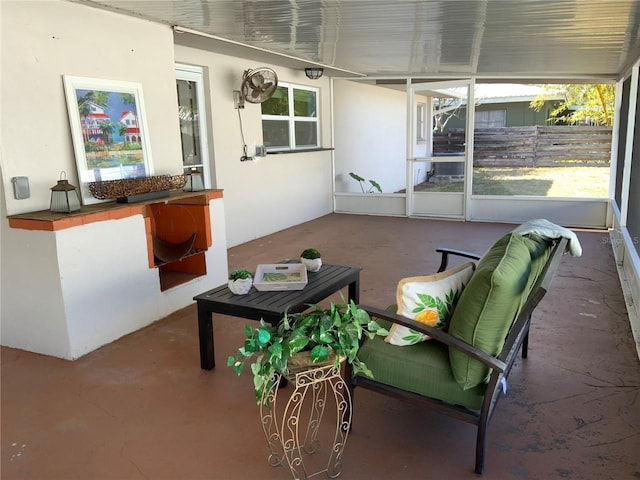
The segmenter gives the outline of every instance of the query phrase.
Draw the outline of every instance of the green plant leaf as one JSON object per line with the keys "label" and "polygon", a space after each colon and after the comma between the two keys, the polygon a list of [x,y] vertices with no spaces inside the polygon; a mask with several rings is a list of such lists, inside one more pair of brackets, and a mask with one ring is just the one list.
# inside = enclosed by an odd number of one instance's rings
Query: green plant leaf
{"label": "green plant leaf", "polygon": [[253,278],[253,276],[251,272],[245,269],[238,269],[230,272],[229,276],[229,280],[233,280],[244,279]]}
{"label": "green plant leaf", "polygon": [[354,374],[361,374],[370,378],[374,378],[373,374],[363,362],[359,361],[359,359],[355,358],[353,362],[353,370]]}
{"label": "green plant leaf", "polygon": [[377,333],[380,332],[387,332],[387,329],[385,329],[375,320],[370,320],[368,324],[367,325],[367,329],[371,332],[376,333],[374,334],[380,335],[384,334],[385,336],[389,333]]}
{"label": "green plant leaf", "polygon": [[249,354],[244,356],[249,356],[254,353],[258,352],[260,350],[260,346],[256,338],[251,337],[245,340],[245,343],[243,348],[246,353],[250,353]]}
{"label": "green plant leaf", "polygon": [[373,180],[369,180],[369,181],[374,188],[380,193],[382,193],[382,190],[380,186],[377,182]]}
{"label": "green plant leaf", "polygon": [[353,363],[355,359],[358,352],[359,348],[358,346],[354,346],[349,350],[347,352],[347,358],[350,363]]}
{"label": "green plant leaf", "polygon": [[290,357],[291,356],[302,351],[306,348],[309,343],[309,339],[303,338],[305,339],[301,339],[294,342],[289,342],[288,347]]}
{"label": "green plant leaf", "polygon": [[371,318],[370,316],[365,310],[355,307],[355,305],[353,305],[349,308],[352,308],[353,316],[357,321],[359,324],[363,325],[367,325],[371,322]]}
{"label": "green plant leaf", "polygon": [[299,317],[297,322],[296,323],[296,328],[307,329],[308,329],[316,324],[316,319],[314,316],[310,315],[305,315],[307,316],[303,316]]}
{"label": "green plant leaf", "polygon": [[354,346],[358,346],[361,335],[362,329],[357,325],[351,323],[346,325],[343,329],[343,336],[346,342],[349,347]]}
{"label": "green plant leaf", "polygon": [[272,357],[268,360],[272,363],[271,364],[270,366],[272,371],[285,371],[287,368],[288,360],[288,356],[287,356],[282,355],[282,356],[276,357]]}
{"label": "green plant leaf", "polygon": [[319,328],[321,332],[323,331],[327,331],[331,330],[334,325],[334,319],[329,315],[322,315],[319,321]]}
{"label": "green plant leaf", "polygon": [[271,357],[272,362],[274,358],[282,358],[283,352],[283,348],[281,343],[275,343],[271,345],[270,345],[267,350]]}
{"label": "green plant leaf", "polygon": [[303,258],[310,259],[314,259],[321,258],[321,254],[320,253],[317,249],[313,248],[308,248],[304,250],[303,250],[300,255]]}
{"label": "green plant leaf", "polygon": [[268,343],[271,338],[271,334],[268,330],[261,328],[259,328],[257,334],[258,332],[257,339],[259,344],[261,345],[265,345]]}
{"label": "green plant leaf", "polygon": [[321,362],[327,359],[329,354],[329,348],[323,345],[317,345],[310,351],[310,357],[312,362],[316,363]]}
{"label": "green plant leaf", "polygon": [[257,392],[261,392],[263,387],[265,383],[265,377],[261,375],[258,375],[254,374],[253,380],[254,386],[254,390]]}
{"label": "green plant leaf", "polygon": [[283,317],[283,326],[284,330],[290,330],[291,328],[291,326],[289,322],[289,317],[285,312],[285,314]]}
{"label": "green plant leaf", "polygon": [[353,172],[350,172],[349,175],[354,179],[359,182],[365,181],[366,180],[362,177],[361,177]]}

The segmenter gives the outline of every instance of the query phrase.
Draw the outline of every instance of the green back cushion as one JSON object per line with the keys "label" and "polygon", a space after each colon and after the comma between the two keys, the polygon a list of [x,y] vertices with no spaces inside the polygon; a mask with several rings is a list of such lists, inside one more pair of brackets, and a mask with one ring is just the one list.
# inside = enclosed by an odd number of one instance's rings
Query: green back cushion
{"label": "green back cushion", "polygon": [[535,234],[530,234],[523,236],[523,240],[529,251],[531,259],[531,271],[524,294],[522,297],[521,309],[523,307],[531,290],[547,263],[552,251],[552,242],[549,241]]}
{"label": "green back cushion", "polygon": [[[531,259],[531,251],[537,248],[531,241],[516,233],[510,233],[498,240],[480,260],[472,277],[462,294],[450,321],[449,334],[482,350],[491,355],[497,355],[502,348],[507,333],[514,319],[522,305],[530,287]],[[486,381],[490,373],[489,368],[460,351],[450,348],[449,355],[453,375],[460,386],[465,390],[473,388]]]}

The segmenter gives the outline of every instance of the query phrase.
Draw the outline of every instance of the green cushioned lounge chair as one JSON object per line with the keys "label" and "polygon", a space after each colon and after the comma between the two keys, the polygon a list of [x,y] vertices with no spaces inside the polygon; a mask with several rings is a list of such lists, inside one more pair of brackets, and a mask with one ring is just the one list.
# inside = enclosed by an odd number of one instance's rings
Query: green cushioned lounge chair
{"label": "green cushioned lounge chair", "polygon": [[450,255],[458,255],[479,261],[469,283],[465,287],[451,316],[448,332],[432,328],[407,317],[396,315],[393,311],[360,305],[385,326],[396,323],[431,336],[430,340],[406,346],[388,344],[380,337],[363,340],[358,356],[373,373],[374,379],[353,374],[350,365],[346,367],[346,382],[353,396],[354,387],[362,387],[405,400],[417,402],[434,410],[477,426],[475,473],[483,474],[487,428],[519,350],[522,348],[522,357],[526,359],[530,323],[532,313],[549,288],[567,246],[567,239],[548,241],[534,235],[522,235],[511,233],[498,240],[490,250],[481,257],[451,249],[437,249],[443,255],[439,271],[446,270]]}

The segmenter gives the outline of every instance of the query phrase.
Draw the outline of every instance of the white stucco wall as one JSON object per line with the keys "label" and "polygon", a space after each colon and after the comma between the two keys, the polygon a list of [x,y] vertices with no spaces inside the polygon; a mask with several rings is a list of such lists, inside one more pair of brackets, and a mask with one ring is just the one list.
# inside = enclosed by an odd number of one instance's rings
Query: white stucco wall
{"label": "white stucco wall", "polygon": [[57,252],[54,232],[17,230],[9,228],[4,207],[4,194],[0,199],[3,208],[0,223],[0,337],[2,345],[13,346],[27,350],[60,357],[69,356],[71,349],[64,307],[58,265],[55,260]]}
{"label": "white stucco wall", "polygon": [[[302,71],[223,55],[179,45],[175,45],[176,62],[204,67],[208,81],[206,90],[213,144],[210,148],[213,163],[212,174],[212,187],[224,189],[227,223],[227,243],[231,247],[330,213],[332,208],[331,150],[302,153],[271,154],[253,161],[241,162],[239,158],[243,155],[242,141],[238,111],[234,108],[233,91],[240,88],[243,72],[247,69],[265,66],[274,69],[282,82],[319,88],[321,147],[331,148],[331,112],[330,79],[309,80]],[[263,144],[260,104],[245,103],[245,108],[240,111],[245,139],[250,157],[254,155],[256,146]]]}
{"label": "white stucco wall", "polygon": [[[155,174],[181,173],[182,169],[173,54],[173,36],[170,27],[64,1],[2,1],[0,6],[1,64],[2,75],[1,92],[2,169],[7,211],[9,215],[49,208],[50,189],[64,170],[71,184],[79,185],[63,86],[63,75],[70,75],[141,83],[144,94],[148,131]],[[11,180],[15,176],[29,176],[31,198],[24,200],[13,199]]]}
{"label": "white stucco wall", "polygon": [[225,236],[225,220],[223,199],[210,201],[210,219],[213,235],[213,244],[204,255],[208,274],[166,291],[161,292],[158,269],[148,267],[145,224],[141,214],[117,220],[101,221],[53,232],[9,228],[7,218],[1,218],[1,235],[2,273],[0,279],[0,340],[4,345],[68,359],[77,358],[128,333],[135,331],[193,302],[193,297],[225,282],[228,269]]}
{"label": "white stucco wall", "polygon": [[[67,358],[75,358],[105,343],[149,324],[160,317],[161,313],[155,300],[160,291],[158,272],[148,267],[145,229],[142,214],[122,219],[97,222],[55,232],[65,315],[67,320],[71,349]],[[117,258],[117,265],[112,264]]]}
{"label": "white stucco wall", "polygon": [[333,88],[334,104],[335,160],[336,192],[361,192],[360,185],[348,175],[351,171],[366,179],[373,179],[380,184],[384,193],[392,193],[405,188],[406,180],[407,137],[406,98],[405,92],[348,80],[335,80]]}
{"label": "white stucco wall", "polygon": [[[52,232],[9,228],[7,215],[43,210],[49,207],[50,189],[64,169],[72,184],[78,181],[64,93],[62,76],[67,74],[140,83],[143,89],[152,156],[156,174],[182,172],[173,51],[173,35],[170,27],[69,2],[51,1],[4,1],[0,4],[2,85],[0,91],[1,124],[0,135],[0,341],[4,345],[69,359],[75,358],[193,303],[192,297],[225,282],[228,273],[224,199],[213,199],[210,204],[213,245],[206,253],[207,275],[164,292],[160,290],[158,270],[148,266],[146,231],[142,215],[97,222]],[[31,199],[14,200],[10,178],[22,175],[30,177]]]}

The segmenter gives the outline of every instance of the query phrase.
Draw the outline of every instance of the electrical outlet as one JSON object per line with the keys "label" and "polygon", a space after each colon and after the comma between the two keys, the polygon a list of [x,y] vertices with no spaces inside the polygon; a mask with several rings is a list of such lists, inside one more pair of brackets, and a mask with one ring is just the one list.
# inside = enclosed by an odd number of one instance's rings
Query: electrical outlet
{"label": "electrical outlet", "polygon": [[11,179],[13,185],[14,193],[14,199],[27,199],[30,197],[30,193],[29,182],[28,177],[24,176],[18,176]]}

